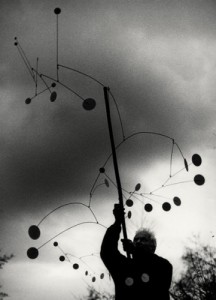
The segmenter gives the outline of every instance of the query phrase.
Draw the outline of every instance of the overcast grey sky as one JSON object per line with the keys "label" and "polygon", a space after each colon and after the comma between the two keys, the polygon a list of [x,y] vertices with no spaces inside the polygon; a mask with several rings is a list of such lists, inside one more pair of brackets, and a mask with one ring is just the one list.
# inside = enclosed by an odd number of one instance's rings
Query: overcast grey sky
{"label": "overcast grey sky", "polygon": [[[137,218],[127,225],[130,236],[138,226],[148,224],[155,230],[161,243],[159,254],[166,256],[177,267],[174,274],[178,275],[179,259],[189,236],[199,233],[205,241],[212,243],[215,229],[215,175],[216,123],[215,119],[216,41],[216,7],[214,1],[153,0],[149,1],[9,1],[1,0],[0,32],[1,48],[0,57],[1,89],[0,116],[1,130],[0,134],[1,142],[0,170],[1,180],[1,251],[17,255],[3,272],[4,289],[11,295],[11,299],[73,299],[72,293],[78,295],[85,285],[81,277],[72,274],[68,267],[58,262],[58,251],[47,244],[36,262],[26,258],[26,250],[33,245],[37,247],[54,235],[79,221],[89,220],[89,214],[74,206],[65,208],[45,221],[41,229],[44,235],[39,242],[31,241],[27,235],[28,227],[39,222],[49,211],[62,204],[75,201],[88,203],[89,192],[100,168],[110,153],[110,149],[102,87],[90,80],[62,68],[59,72],[60,80],[85,98],[91,97],[96,99],[97,105],[94,111],[83,111],[81,100],[59,85],[55,89],[58,95],[54,103],[49,102],[49,91],[34,99],[30,105],[25,105],[25,99],[34,95],[35,91],[34,83],[24,65],[14,44],[14,36],[18,39],[33,67],[39,56],[39,72],[55,78],[56,74],[56,17],[53,12],[55,7],[61,7],[62,11],[59,17],[59,63],[88,73],[110,87],[118,103],[126,136],[139,131],[155,131],[174,138],[190,163],[192,154],[199,153],[204,161],[199,170],[191,165],[189,174],[183,173],[176,181],[193,180],[193,176],[199,173],[206,177],[206,185],[199,187],[192,183],[177,185],[163,191],[163,196],[170,198],[181,194],[182,206],[175,208],[168,213],[164,213],[157,201],[150,217],[139,206],[139,200],[132,213]],[[171,145],[167,139],[140,136],[123,145],[118,153],[123,186],[131,192],[137,182],[142,183],[142,192],[146,192],[162,184],[169,175],[169,158]],[[100,242],[105,230],[84,228],[62,236],[62,248],[78,256],[99,251]],[[112,185],[108,190],[104,185],[98,189],[92,204],[100,222],[107,226],[112,222],[112,207],[117,198],[117,194]],[[116,108],[111,100],[111,107],[116,143],[122,142],[121,130]],[[173,168],[181,168],[178,150],[174,157]],[[114,179],[110,162],[107,167],[110,175]],[[72,282],[76,282],[77,289],[73,289]],[[45,87],[40,82],[39,91]],[[48,291],[52,285],[53,294]],[[98,183],[104,182],[103,176]],[[87,234],[91,241],[85,239]],[[56,290],[60,293],[55,296]]]}

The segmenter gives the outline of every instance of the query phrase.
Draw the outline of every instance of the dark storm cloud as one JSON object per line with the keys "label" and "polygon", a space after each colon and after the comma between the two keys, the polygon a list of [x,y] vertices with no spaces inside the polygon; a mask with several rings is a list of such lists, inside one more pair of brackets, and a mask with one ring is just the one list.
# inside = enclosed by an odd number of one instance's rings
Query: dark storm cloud
{"label": "dark storm cloud", "polygon": [[[200,38],[201,44],[205,41],[211,44],[215,32],[214,3],[209,1],[209,6],[203,1],[191,1],[191,5],[184,1],[119,1],[115,2],[95,1],[88,2],[80,1],[70,2],[66,1],[62,6],[62,13],[60,17],[59,56],[62,64],[74,67],[91,74],[110,86],[118,101],[126,134],[139,130],[163,132],[184,142],[184,148],[190,147],[191,140],[184,133],[189,131],[197,143],[200,134],[209,128],[213,118],[211,106],[205,106],[203,101],[196,101],[198,97],[210,97],[211,95],[190,94],[192,90],[197,88],[201,79],[205,77],[204,68],[200,68],[199,61],[203,64],[209,56],[201,50],[196,61],[192,62],[193,41]],[[34,65],[36,57],[40,56],[40,71],[47,74],[55,74],[55,19],[52,2],[46,1],[36,3],[32,6],[25,1],[21,1],[18,5],[11,5],[8,15],[10,19],[8,33],[1,33],[8,43],[1,56],[2,60],[6,59],[9,50],[10,60],[1,74],[5,74],[1,85],[3,89],[11,85],[11,92],[17,90],[17,97],[9,93],[5,98],[10,104],[1,103],[4,110],[1,121],[4,126],[2,137],[3,150],[2,155],[1,174],[3,189],[2,199],[8,207],[31,210],[32,207],[53,206],[57,200],[85,194],[89,191],[98,169],[110,151],[103,104],[103,93],[97,86],[66,71],[60,78],[85,97],[90,96],[97,98],[98,105],[96,110],[88,113],[82,110],[80,102],[73,101],[74,97],[58,88],[58,98],[55,104],[49,103],[49,95],[39,97],[28,107],[24,105],[24,99],[34,93],[34,87],[31,88],[31,79],[19,61],[12,44],[13,36],[18,35],[30,60]],[[115,112],[114,117],[114,124],[119,138],[120,126]],[[188,53],[184,48],[189,42]],[[127,164],[130,165],[130,159],[127,155]],[[138,146],[135,141],[134,147]]]}

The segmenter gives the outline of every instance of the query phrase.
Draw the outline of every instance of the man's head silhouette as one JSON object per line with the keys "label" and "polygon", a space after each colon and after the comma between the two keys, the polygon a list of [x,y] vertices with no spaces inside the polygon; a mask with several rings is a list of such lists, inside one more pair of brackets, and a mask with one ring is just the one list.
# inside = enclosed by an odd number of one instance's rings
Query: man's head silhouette
{"label": "man's head silhouette", "polygon": [[151,253],[153,254],[155,252],[157,244],[155,236],[153,232],[147,229],[141,228],[136,233],[133,240],[134,247],[135,252],[139,252],[140,253],[143,251],[147,253]]}

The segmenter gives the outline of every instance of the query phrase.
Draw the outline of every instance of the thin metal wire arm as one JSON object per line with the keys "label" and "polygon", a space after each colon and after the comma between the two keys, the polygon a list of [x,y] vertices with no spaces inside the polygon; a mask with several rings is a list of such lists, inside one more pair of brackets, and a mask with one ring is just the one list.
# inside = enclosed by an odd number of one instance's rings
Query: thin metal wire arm
{"label": "thin metal wire arm", "polygon": [[78,224],[71,226],[68,228],[62,231],[51,238],[36,249],[40,250],[38,249],[40,249],[50,242],[57,237],[73,228],[74,228],[81,225],[86,224],[94,224],[99,225],[104,228],[106,229],[108,228],[103,225],[104,224],[93,222],[95,221],[85,221],[87,222],[82,222]]}
{"label": "thin metal wire arm", "polygon": [[61,67],[72,71],[80,74],[85,76],[86,77],[90,78],[91,79],[99,84],[104,87],[104,84],[102,83],[98,80],[90,75],[87,74],[76,69],[69,67],[59,64],[58,63],[58,67]]}
{"label": "thin metal wire arm", "polygon": [[56,82],[64,87],[70,91],[83,101],[85,101],[85,99],[80,95],[70,88],[61,82],[56,80],[56,79],[53,78],[44,74],[40,74],[41,78],[44,77],[48,78],[49,79],[54,81],[55,82]]}

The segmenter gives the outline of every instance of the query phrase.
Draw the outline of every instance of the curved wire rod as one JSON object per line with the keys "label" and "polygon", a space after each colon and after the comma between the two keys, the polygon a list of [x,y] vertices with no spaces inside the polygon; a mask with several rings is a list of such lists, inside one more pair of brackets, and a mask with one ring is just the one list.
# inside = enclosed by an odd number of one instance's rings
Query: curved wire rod
{"label": "curved wire rod", "polygon": [[47,88],[48,89],[49,89],[50,94],[51,92],[50,88],[46,82],[43,78],[41,74],[36,70],[32,67],[32,71],[34,71],[39,77],[45,85]]}
{"label": "curved wire rod", "polygon": [[176,142],[174,142],[177,147],[179,150],[183,158],[185,159],[185,158],[180,148]]}
{"label": "curved wire rod", "polygon": [[[147,196],[142,195],[143,198],[147,199],[159,204],[159,202],[158,201],[154,199],[149,197],[151,195]],[[139,199],[141,202],[143,201]]]}
{"label": "curved wire rod", "polygon": [[94,269],[92,268],[90,267],[92,266],[90,266],[83,260],[81,259],[83,258],[81,258],[69,253],[64,253],[66,257],[66,255],[76,258],[75,259],[81,260],[80,261],[84,264],[90,269],[91,269],[91,271],[95,273],[96,273]]}
{"label": "curved wire rod", "polygon": [[[105,175],[113,185],[117,188],[117,186],[115,182],[106,174],[108,173],[104,173]],[[122,188],[122,192],[123,191],[128,194],[130,194],[126,189]],[[128,198],[123,194],[123,196],[126,200]]]}
{"label": "curved wire rod", "polygon": [[87,74],[76,69],[69,67],[59,64],[58,65],[58,66],[63,68],[68,69],[72,71],[80,74],[85,76],[86,77],[87,77],[91,79],[99,84],[103,87],[105,87],[105,85],[95,78],[90,75]]}
{"label": "curved wire rod", "polygon": [[39,92],[35,95],[32,97],[31,96],[31,100],[35,98],[39,95],[43,93],[49,89],[49,87],[46,87],[45,89]]}
{"label": "curved wire rod", "polygon": [[[105,87],[105,85],[100,81],[94,77],[88,74],[78,70],[64,65],[58,64],[57,63],[57,68],[60,67],[67,69],[82,75],[91,79],[96,82],[103,87]],[[123,125],[119,109],[117,103],[117,102],[112,92],[109,89],[109,94],[110,94],[115,104],[119,118],[120,122],[121,128],[123,139],[125,139],[124,128],[123,130]],[[58,82],[59,82],[58,78],[57,81]]]}
{"label": "curved wire rod", "polygon": [[152,193],[149,195],[152,195],[156,197],[162,198],[168,200],[173,200],[171,198],[160,195]]}
{"label": "curved wire rod", "polygon": [[165,186],[163,185],[159,187],[152,191],[150,192],[153,193],[163,188]]}
{"label": "curved wire rod", "polygon": [[70,205],[81,205],[89,209],[91,212],[96,222],[98,222],[95,216],[95,215],[92,210],[89,206],[80,202],[72,202],[64,204],[63,204],[59,206],[51,211],[41,219],[41,220],[38,224],[37,226],[41,226],[39,225],[51,214],[57,210],[63,207]]}
{"label": "curved wire rod", "polygon": [[[141,200],[134,194],[131,196],[137,200],[142,202],[142,200]],[[142,196],[141,194],[137,194],[137,195]],[[129,197],[129,199],[130,199],[130,198]]]}
{"label": "curved wire rod", "polygon": [[98,223],[99,223],[94,212],[93,211],[89,205],[89,209],[94,217],[94,218],[97,224]]}
{"label": "curved wire rod", "polygon": [[[21,52],[22,52],[23,56],[25,59],[26,63],[28,66],[30,70],[31,70],[32,67],[28,59],[28,58],[23,49],[21,46],[20,41],[19,43],[17,39],[17,45]],[[35,80],[33,72],[31,71],[32,75],[32,76],[34,79]]]}
{"label": "curved wire rod", "polygon": [[188,180],[190,181],[183,181],[179,182],[166,185],[162,186],[164,187],[173,186],[171,185],[176,185],[184,183],[189,183],[194,181],[192,180]]}
{"label": "curved wire rod", "polygon": [[[97,181],[99,178],[101,174],[100,172],[99,172],[94,182],[90,191],[90,198],[91,198],[93,190],[97,182]],[[90,207],[90,204],[89,205]]]}
{"label": "curved wire rod", "polygon": [[31,77],[32,77],[32,78],[35,83],[35,78],[33,73],[32,72],[31,65],[28,64],[28,61],[26,61],[24,53],[20,50],[22,49],[19,44],[18,42],[17,47],[18,51],[26,67],[29,72]]}
{"label": "curved wire rod", "polygon": [[85,99],[80,95],[76,92],[61,82],[56,80],[56,79],[53,78],[44,74],[40,74],[41,77],[45,77],[56,82],[64,87],[70,91],[83,101],[85,101]]}
{"label": "curved wire rod", "polygon": [[58,247],[63,254],[67,259],[70,264],[71,262],[68,256],[58,244]]}
{"label": "curved wire rod", "polygon": [[[132,138],[135,136],[143,134],[157,135],[158,136],[164,137],[171,140],[172,142],[172,151],[173,153],[174,144],[176,145],[179,150],[182,157],[184,158],[182,151],[181,152],[180,148],[173,138],[170,137],[164,134],[159,133],[155,132],[145,131],[141,131],[132,134],[127,137],[117,145],[116,146],[115,148],[116,150],[121,147],[123,143]],[[112,153],[111,153],[106,160],[103,165],[103,167],[105,167],[109,160],[112,156]],[[90,194],[91,196],[91,193],[100,175],[100,173],[99,173],[96,178],[95,180],[92,188]],[[151,192],[158,191],[162,187],[158,188]],[[114,182],[109,178],[110,181],[116,186]],[[173,154],[171,152],[171,161],[172,159]],[[184,170],[186,168],[184,167],[182,170]],[[168,177],[168,180],[166,182],[170,179]],[[176,174],[172,175],[175,176]],[[127,190],[126,192],[128,193]],[[177,172],[180,172],[181,170],[180,171]]]}
{"label": "curved wire rod", "polygon": [[106,230],[107,228],[107,227],[100,223],[91,221],[85,221],[87,222],[82,222],[78,224],[71,226],[68,228],[62,231],[53,237],[51,238],[36,249],[40,250],[38,249],[40,249],[54,239],[64,233],[71,229],[84,224],[93,224],[100,225],[100,226],[105,228]]}
{"label": "curved wire rod", "polygon": [[103,185],[105,185],[105,183],[100,183],[102,184],[99,184],[96,186],[95,187],[93,191],[92,190],[92,195],[93,195],[97,188],[98,188]]}
{"label": "curved wire rod", "polygon": [[78,257],[81,259],[87,257],[94,256],[100,259],[100,256],[99,255],[101,254],[97,253],[92,253],[90,254],[85,255]]}
{"label": "curved wire rod", "polygon": [[[170,181],[173,176],[170,175],[165,181],[163,184],[163,186],[169,181]],[[185,169],[184,167],[183,169]]]}
{"label": "curved wire rod", "polygon": [[[169,186],[165,184],[168,182],[174,177],[184,170],[185,170],[185,167],[182,168],[172,175],[169,176],[167,180],[163,183],[162,187]],[[192,163],[189,164],[189,165],[190,166]]]}
{"label": "curved wire rod", "polygon": [[[139,131],[141,132],[137,132],[132,134],[127,137],[116,146],[116,150],[125,142],[135,136],[143,134],[147,134],[161,136],[171,140],[174,141],[174,139],[164,134],[159,133],[155,132],[145,131]],[[104,164],[103,167],[105,167],[110,158],[111,158],[112,154],[110,154]],[[182,153],[182,151],[180,151],[181,154],[184,160],[184,157]],[[178,143],[175,143],[177,146],[179,150],[181,148],[176,144]]]}

